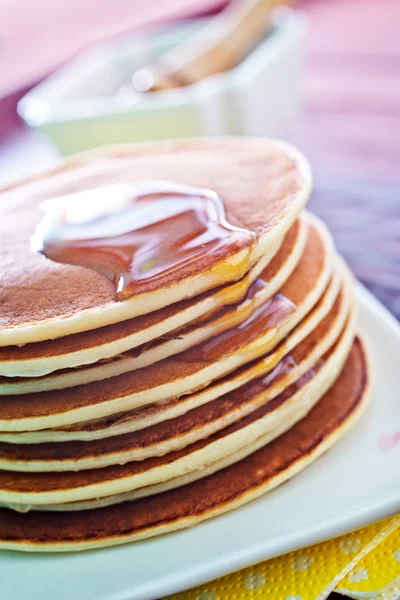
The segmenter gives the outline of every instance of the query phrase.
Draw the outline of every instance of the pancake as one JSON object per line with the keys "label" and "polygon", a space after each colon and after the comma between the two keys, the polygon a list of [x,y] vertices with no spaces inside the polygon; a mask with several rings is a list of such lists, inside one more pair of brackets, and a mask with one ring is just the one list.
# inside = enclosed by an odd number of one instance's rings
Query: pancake
{"label": "pancake", "polygon": [[[271,261],[271,253],[264,255],[248,273],[237,282],[205,292],[194,298],[169,305],[157,311],[118,323],[89,331],[20,347],[16,346],[0,347],[0,374],[9,377],[33,377],[45,375],[53,371],[91,363],[114,356],[162,337],[170,338],[169,334],[184,326],[214,313],[226,304],[230,304],[242,300],[251,285],[263,271],[263,278],[269,282],[271,295],[278,289],[290,274],[300,258],[306,239],[309,216],[300,216],[285,236],[281,247]],[[0,385],[8,382],[0,378]]]}
{"label": "pancake", "polygon": [[[252,315],[254,311],[275,294],[290,276],[300,259],[306,243],[308,225],[303,217],[303,225],[293,226],[286,237],[287,241],[268,265],[260,272],[258,263],[244,279],[224,289],[216,293],[223,297],[231,299],[233,289],[226,289],[240,286],[240,290],[246,290],[239,302],[231,303],[210,316],[197,319],[195,323],[173,331],[156,340],[150,341],[132,350],[126,347],[125,352],[93,366],[67,369],[56,371],[45,378],[41,377],[33,378],[29,373],[27,377],[0,377],[0,395],[35,392],[47,389],[61,389],[103,379],[144,367],[185,350],[239,324]],[[130,337],[128,324],[134,322],[133,327],[137,330],[138,322],[148,320],[153,315],[146,315],[132,320],[108,327],[108,329],[124,326],[125,337],[115,342],[126,345]],[[51,346],[52,342],[41,342],[37,344],[31,344],[13,350],[15,356],[39,345]],[[179,317],[179,309],[176,304],[166,309],[161,309],[158,313],[177,311],[174,316]],[[69,337],[80,337],[82,345],[84,337],[91,333],[99,333],[95,332],[88,332]],[[50,355],[44,359],[44,365],[53,363]],[[204,302],[206,293],[194,300],[200,303]],[[16,363],[5,363],[6,369],[15,368]],[[66,338],[59,338],[52,343],[60,345]],[[46,370],[50,372],[52,367],[48,366]],[[165,315],[161,314],[158,318],[163,319]],[[143,334],[148,333],[145,327]],[[113,343],[110,347],[116,349]]]}
{"label": "pancake", "polygon": [[[311,311],[294,329],[287,337],[265,356],[246,365],[218,380],[214,383],[197,392],[123,413],[118,413],[108,417],[61,428],[24,432],[0,432],[0,441],[33,444],[53,441],[58,442],[78,440],[89,441],[136,431],[178,416],[235,389],[253,379],[265,375],[277,366],[280,360],[297,345],[314,332],[321,320],[325,319],[332,308],[339,292],[340,284],[342,285],[341,295],[345,306],[350,306],[353,287],[351,275],[349,271],[342,261],[338,261],[337,269],[341,274],[335,272],[332,279],[322,297]],[[331,343],[331,331],[323,340],[318,340],[319,345],[325,342],[327,351]]]}
{"label": "pancake", "polygon": [[[0,235],[3,242],[0,251],[3,283],[0,293],[0,346],[17,345],[50,339],[93,329],[146,314],[183,299],[195,296],[207,290],[240,278],[266,253],[276,246],[293,223],[308,198],[311,185],[310,169],[306,160],[297,150],[283,142],[239,138],[230,138],[173,141],[117,147],[75,156],[43,175],[5,189],[0,198]],[[196,259],[181,263],[179,269],[166,267],[155,277],[143,277],[136,282],[128,297],[120,301],[114,283],[94,269],[48,260],[41,254],[30,249],[35,228],[44,224],[39,206],[41,202],[88,190],[80,207],[90,208],[94,203],[87,204],[91,192],[107,198],[107,187],[112,185],[112,204],[119,199],[121,188],[132,187],[136,190],[144,182],[166,183],[166,188],[174,181],[180,186],[194,186],[221,198],[226,217],[224,229],[231,232],[217,248],[205,249]],[[79,204],[79,196],[64,201]],[[223,219],[219,214],[214,224],[219,226]]]}
{"label": "pancake", "polygon": [[179,417],[136,432],[92,442],[45,443],[33,445],[0,443],[0,469],[29,472],[78,470],[104,467],[108,465],[140,460],[163,455],[185,447],[209,436],[241,419],[273,399],[297,380],[301,380],[303,376],[312,377],[314,366],[328,350],[327,343],[334,344],[342,331],[344,323],[348,319],[347,328],[354,328],[355,318],[355,309],[349,320],[350,303],[340,294],[329,314],[306,339],[285,356],[273,371],[250,382],[206,404],[190,411]]}
{"label": "pancake", "polygon": [[265,444],[286,431],[306,415],[333,384],[340,373],[352,346],[354,335],[354,328],[350,325],[345,330],[339,340],[313,368],[310,374],[306,374],[273,400],[268,402],[245,417],[204,440],[199,441],[178,451],[171,452],[161,457],[155,457],[140,461],[94,469],[79,471],[29,473],[0,471],[0,502],[4,504],[33,505],[65,503],[104,497],[122,493],[172,480],[192,472],[201,477],[202,471],[212,463],[231,456],[254,440],[263,437]]}
{"label": "pancake", "polygon": [[284,434],[241,461],[210,476],[180,488],[147,498],[109,507],[89,511],[54,513],[49,512],[21,514],[5,509],[0,510],[0,547],[4,549],[30,551],[68,551],[104,547],[146,538],[184,528],[233,509],[256,498],[295,475],[329,448],[345,433],[361,414],[366,404],[369,388],[369,374],[364,351],[358,339],[354,345],[340,377],[306,417]]}
{"label": "pancake", "polygon": [[239,327],[235,328],[180,354],[145,368],[105,380],[62,390],[47,391],[28,394],[3,396],[0,405],[0,431],[28,431],[63,426],[102,417],[182,395],[204,387],[219,377],[264,354],[281,340],[299,323],[318,301],[327,285],[332,271],[333,261],[333,248],[330,236],[321,224],[310,224],[305,252],[295,270],[283,287],[280,293],[274,296]]}

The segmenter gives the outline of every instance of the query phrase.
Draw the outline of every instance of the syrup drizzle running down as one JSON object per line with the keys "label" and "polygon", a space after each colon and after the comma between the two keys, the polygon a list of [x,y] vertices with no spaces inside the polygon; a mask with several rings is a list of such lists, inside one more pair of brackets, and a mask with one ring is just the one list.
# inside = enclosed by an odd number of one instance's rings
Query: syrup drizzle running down
{"label": "syrup drizzle running down", "polygon": [[256,240],[253,232],[230,225],[226,220],[223,203],[219,196],[211,190],[163,181],[145,181],[134,184],[121,184],[91,189],[46,201],[41,206],[46,214],[39,224],[32,239],[32,249],[57,262],[77,265],[95,270],[108,278],[114,283],[117,300],[122,300],[143,291],[143,286],[150,290],[164,277],[174,275],[179,279],[184,270],[189,275],[191,266],[207,258],[223,257],[228,247],[250,248]]}
{"label": "syrup drizzle running down", "polygon": [[[215,336],[211,339],[206,341],[179,355],[179,359],[184,362],[211,362],[216,359],[222,354],[231,353],[242,346],[247,346],[269,331],[278,327],[287,320],[289,316],[295,312],[296,308],[295,304],[288,298],[281,293],[277,293],[261,306],[249,317],[240,324]],[[257,287],[260,283],[255,282]]]}
{"label": "syrup drizzle running down", "polygon": [[[273,370],[262,376],[252,380],[235,390],[235,393],[240,395],[241,401],[249,400],[262,393],[275,384],[282,378],[290,374],[290,372],[297,369],[297,364],[292,355],[288,354],[283,358]],[[276,403],[280,404],[283,399],[288,399],[299,390],[318,373],[319,369],[323,366],[325,360],[320,360],[315,366],[309,369],[291,382],[289,387],[269,401],[270,411],[276,407]]]}

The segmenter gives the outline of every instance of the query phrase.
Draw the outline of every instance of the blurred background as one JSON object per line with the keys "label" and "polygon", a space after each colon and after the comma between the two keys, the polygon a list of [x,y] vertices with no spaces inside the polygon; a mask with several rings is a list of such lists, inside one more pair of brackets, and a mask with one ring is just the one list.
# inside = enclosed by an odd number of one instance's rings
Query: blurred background
{"label": "blurred background", "polygon": [[334,233],[337,244],[362,282],[368,286],[399,319],[400,315],[400,22],[400,0],[297,0],[284,7],[278,0],[235,0],[229,4],[217,0],[50,0],[0,0],[0,183],[4,185],[56,163],[60,156],[113,142],[125,142],[200,135],[269,135],[295,142],[311,160],[316,181],[310,207],[324,218]]}

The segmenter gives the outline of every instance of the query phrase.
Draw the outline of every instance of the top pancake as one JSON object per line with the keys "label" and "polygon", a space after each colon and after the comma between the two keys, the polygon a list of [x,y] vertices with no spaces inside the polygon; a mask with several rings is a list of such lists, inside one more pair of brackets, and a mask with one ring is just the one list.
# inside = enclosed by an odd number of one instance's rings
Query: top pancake
{"label": "top pancake", "polygon": [[[111,324],[149,312],[243,276],[262,255],[278,244],[295,219],[309,195],[311,179],[307,162],[295,149],[281,142],[239,139],[179,141],[112,148],[77,156],[62,163],[60,167],[40,177],[5,190],[1,198],[0,238],[4,241],[0,249],[0,270],[2,281],[0,296],[0,345],[20,344],[54,338]],[[227,220],[231,225],[249,230],[254,240],[225,246],[224,254],[209,255],[181,270],[178,279],[167,272],[154,283],[150,281],[138,287],[135,296],[116,303],[113,285],[108,279],[91,269],[54,262],[30,250],[32,234],[42,217],[39,205],[43,200],[109,184],[137,182],[144,180],[167,180],[214,190],[223,200]]]}

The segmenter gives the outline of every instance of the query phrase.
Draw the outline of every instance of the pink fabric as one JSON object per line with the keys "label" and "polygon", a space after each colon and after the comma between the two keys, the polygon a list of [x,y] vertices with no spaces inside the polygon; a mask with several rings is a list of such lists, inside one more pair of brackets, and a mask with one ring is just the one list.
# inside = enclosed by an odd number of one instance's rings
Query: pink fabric
{"label": "pink fabric", "polygon": [[16,90],[35,82],[93,42],[148,23],[175,17],[188,15],[194,12],[209,10],[221,4],[221,0],[0,0],[1,28],[0,51],[0,98],[10,94]]}
{"label": "pink fabric", "polygon": [[324,54],[328,53],[343,54],[351,53],[386,56],[387,55],[400,56],[399,31],[400,3],[396,0],[304,0],[298,4],[308,13],[311,23],[312,34],[309,39],[308,45],[311,53]]}
{"label": "pink fabric", "polygon": [[306,0],[302,4],[310,20],[310,35],[308,39],[308,61],[305,85],[305,117],[300,137],[301,148],[311,157],[315,170],[319,168],[343,175],[360,175],[379,180],[400,181],[400,171],[398,165],[400,154],[400,38],[399,34],[400,12],[400,0]]}

